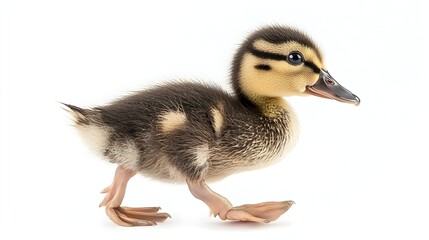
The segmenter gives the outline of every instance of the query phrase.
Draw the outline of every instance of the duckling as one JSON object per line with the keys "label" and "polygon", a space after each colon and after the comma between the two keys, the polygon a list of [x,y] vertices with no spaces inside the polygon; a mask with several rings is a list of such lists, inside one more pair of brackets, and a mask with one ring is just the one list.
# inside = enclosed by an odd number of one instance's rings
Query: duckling
{"label": "duckling", "polygon": [[105,207],[106,214],[113,222],[122,226],[150,226],[168,219],[170,215],[160,211],[159,207],[146,207],[138,208],[121,206],[128,181],[138,173],[161,181],[186,183],[192,195],[206,204],[210,209],[212,214],[223,220],[248,221],[266,223],[276,220],[291,207],[294,201],[267,202],[235,206],[226,198],[210,189],[206,182],[219,180],[234,173],[268,166],[281,159],[283,155],[295,145],[297,137],[297,120],[291,107],[282,97],[297,95],[301,96],[310,95],[337,100],[341,102],[358,105],[361,101],[358,97],[340,85],[325,68],[322,53],[314,42],[303,32],[291,27],[275,25],[263,27],[250,34],[235,54],[231,70],[231,81],[233,93],[229,93],[216,86],[202,83],[188,82],[171,82],[138,92],[115,101],[107,105],[86,109],[68,104],[64,104],[73,117],[77,130],[91,149],[108,161],[118,165],[113,182],[101,192],[106,194],[100,205]]}

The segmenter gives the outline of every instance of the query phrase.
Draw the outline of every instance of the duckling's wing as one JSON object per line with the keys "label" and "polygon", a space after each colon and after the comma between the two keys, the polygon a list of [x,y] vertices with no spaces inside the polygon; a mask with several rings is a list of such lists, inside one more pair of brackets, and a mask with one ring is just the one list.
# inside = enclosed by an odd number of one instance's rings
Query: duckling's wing
{"label": "duckling's wing", "polygon": [[[129,134],[149,130],[156,130],[157,126],[162,128],[163,125],[170,124],[176,125],[184,116],[190,124],[205,124],[212,121],[208,115],[212,108],[224,102],[231,102],[233,97],[219,88],[205,84],[186,82],[181,83],[170,83],[147,90],[141,91],[116,101],[106,106],[96,108],[100,113],[101,119],[108,125],[116,130],[119,134]],[[172,121],[166,121],[167,118]]]}

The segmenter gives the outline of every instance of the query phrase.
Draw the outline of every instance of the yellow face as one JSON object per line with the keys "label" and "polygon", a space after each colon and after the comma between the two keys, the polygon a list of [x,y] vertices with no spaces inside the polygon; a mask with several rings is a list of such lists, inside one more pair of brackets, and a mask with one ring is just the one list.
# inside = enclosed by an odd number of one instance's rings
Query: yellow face
{"label": "yellow face", "polygon": [[258,40],[253,43],[253,48],[258,54],[251,52],[246,53],[242,59],[239,77],[239,82],[242,89],[250,98],[259,96],[268,97],[279,97],[295,95],[308,95],[305,92],[307,86],[315,85],[319,77],[319,73],[314,68],[323,69],[323,59],[320,58],[315,50],[294,41],[278,44],[271,43],[263,40]]}

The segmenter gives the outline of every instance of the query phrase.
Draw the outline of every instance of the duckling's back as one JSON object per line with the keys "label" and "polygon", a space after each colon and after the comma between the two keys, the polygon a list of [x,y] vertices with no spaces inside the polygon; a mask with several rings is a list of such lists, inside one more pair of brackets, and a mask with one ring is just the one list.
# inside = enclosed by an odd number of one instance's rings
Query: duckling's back
{"label": "duckling's back", "polygon": [[164,85],[140,92],[118,100],[108,105],[91,109],[82,109],[71,105],[67,105],[73,114],[76,122],[76,127],[93,150],[102,155],[108,160],[156,179],[177,182],[186,179],[197,179],[216,180],[239,170],[249,169],[266,165],[279,158],[288,142],[293,142],[294,117],[292,112],[282,108],[276,116],[267,116],[259,109],[254,106],[246,106],[237,98],[216,87],[197,83],[183,83],[177,82]]}

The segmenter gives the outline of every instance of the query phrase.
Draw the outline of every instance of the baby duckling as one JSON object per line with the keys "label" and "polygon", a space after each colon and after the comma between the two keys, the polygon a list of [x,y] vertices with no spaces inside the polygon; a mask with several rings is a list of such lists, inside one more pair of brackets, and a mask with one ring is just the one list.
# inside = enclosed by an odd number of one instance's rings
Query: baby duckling
{"label": "baby duckling", "polygon": [[141,226],[154,225],[167,219],[171,215],[159,212],[159,207],[134,208],[121,206],[128,180],[138,173],[163,181],[187,183],[190,191],[195,197],[207,204],[213,214],[224,220],[250,221],[264,223],[274,221],[290,208],[294,201],[258,203],[234,207],[227,199],[209,188],[205,181],[218,180],[237,172],[268,166],[281,159],[283,154],[293,147],[297,138],[297,121],[294,113],[289,105],[282,97],[296,95],[314,95],[357,105],[361,102],[358,97],[340,85],[325,69],[321,52],[316,45],[308,36],[296,29],[282,26],[267,26],[256,31],[247,38],[235,54],[231,70],[231,81],[234,93],[230,94],[215,86],[200,83],[184,82],[169,83],[136,93],[103,106],[85,109],[64,103],[74,118],[76,128],[90,148],[110,162],[118,164],[112,184],[101,192],[106,194],[99,207],[105,206],[106,213],[113,222],[123,226]]}

